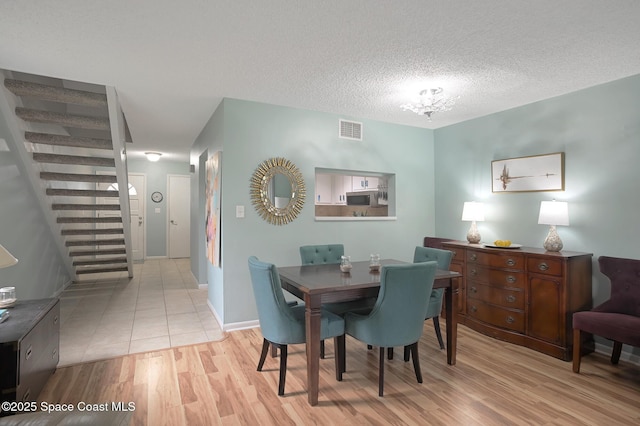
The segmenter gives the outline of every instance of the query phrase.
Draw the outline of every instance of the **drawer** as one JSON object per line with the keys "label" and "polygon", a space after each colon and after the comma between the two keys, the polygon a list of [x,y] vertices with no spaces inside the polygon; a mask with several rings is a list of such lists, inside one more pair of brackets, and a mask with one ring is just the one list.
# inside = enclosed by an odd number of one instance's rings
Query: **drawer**
{"label": "drawer", "polygon": [[505,268],[515,270],[524,270],[525,262],[525,258],[523,254],[511,252],[498,252],[492,253],[469,250],[467,253],[467,263],[470,264],[474,263],[477,264],[497,268]]}
{"label": "drawer", "polygon": [[559,259],[555,259],[548,257],[540,257],[530,256],[527,261],[528,271],[532,273],[538,273],[556,276],[562,276],[563,272],[563,261]]}
{"label": "drawer", "polygon": [[[524,310],[525,304],[525,296],[524,291],[507,289],[494,287],[471,282],[467,290],[467,297],[501,307],[513,309]],[[473,301],[468,302],[473,304]]]}
{"label": "drawer", "polygon": [[453,247],[445,246],[444,248],[452,252],[452,262],[456,261],[459,262],[463,262],[464,260],[464,255],[465,251],[466,250]]}
{"label": "drawer", "polygon": [[59,332],[60,316],[59,303],[57,303],[37,324],[22,340],[19,345],[18,384],[25,377],[32,373],[36,369],[40,356],[46,352],[47,348],[55,340],[57,347],[59,339]]}
{"label": "drawer", "polygon": [[478,282],[488,284],[499,287],[504,287],[524,289],[526,281],[526,276],[523,272],[519,272],[496,269],[491,269],[486,267],[474,265],[468,265],[467,270],[467,278],[471,284],[471,282]]}
{"label": "drawer", "polygon": [[511,330],[520,333],[524,333],[525,329],[525,320],[524,311],[507,309],[488,304],[476,299],[467,298],[467,315],[485,323],[504,329]]}

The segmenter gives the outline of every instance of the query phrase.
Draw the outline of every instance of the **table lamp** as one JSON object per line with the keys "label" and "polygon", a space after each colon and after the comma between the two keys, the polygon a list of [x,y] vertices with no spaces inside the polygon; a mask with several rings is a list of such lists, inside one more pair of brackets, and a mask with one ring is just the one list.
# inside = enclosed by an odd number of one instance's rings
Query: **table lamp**
{"label": "table lamp", "polygon": [[465,202],[463,208],[462,221],[471,221],[472,223],[470,228],[467,234],[467,239],[469,243],[480,243],[481,237],[477,228],[476,221],[484,221],[484,207],[482,203],[476,202]]}
{"label": "table lamp", "polygon": [[568,207],[567,202],[558,202],[554,200],[552,201],[542,201],[540,207],[538,224],[550,225],[549,232],[543,244],[543,246],[547,251],[558,252],[562,250],[563,244],[556,230],[556,226],[569,226]]}

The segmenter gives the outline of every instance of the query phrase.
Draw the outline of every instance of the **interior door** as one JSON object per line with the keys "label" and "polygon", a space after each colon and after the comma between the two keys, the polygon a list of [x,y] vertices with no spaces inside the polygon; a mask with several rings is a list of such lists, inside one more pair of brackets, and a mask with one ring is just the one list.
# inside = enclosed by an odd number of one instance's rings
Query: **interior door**
{"label": "interior door", "polygon": [[[144,227],[145,195],[145,174],[128,173],[129,187],[130,211],[132,250],[132,257],[133,261],[142,261],[144,258]],[[120,211],[98,211],[98,217],[120,216]],[[103,183],[98,183],[98,190],[105,190],[112,189],[113,184]],[[117,198],[104,198],[102,202],[109,203],[118,203]]]}
{"label": "interior door", "polygon": [[168,189],[169,247],[169,258],[185,258],[190,256],[190,176],[178,175],[169,175]]}

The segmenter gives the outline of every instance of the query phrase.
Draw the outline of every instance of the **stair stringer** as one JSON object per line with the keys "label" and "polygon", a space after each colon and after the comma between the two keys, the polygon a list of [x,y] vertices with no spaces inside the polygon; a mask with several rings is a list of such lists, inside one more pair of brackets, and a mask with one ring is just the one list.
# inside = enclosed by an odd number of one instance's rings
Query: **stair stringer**
{"label": "stair stringer", "polygon": [[67,249],[65,245],[65,240],[61,234],[61,225],[56,222],[57,218],[50,207],[50,201],[46,194],[46,188],[39,176],[39,168],[32,159],[31,153],[27,151],[24,136],[24,132],[17,123],[17,119],[14,112],[17,105],[14,100],[4,88],[4,81],[7,77],[5,72],[0,71],[0,119],[5,120],[9,133],[7,142],[11,147],[13,152],[17,154],[18,160],[18,167],[22,175],[26,177],[39,206],[42,214],[52,235],[53,240],[66,270],[73,281],[77,280],[77,276]]}
{"label": "stair stringer", "polygon": [[128,189],[128,176],[126,150],[125,146],[126,140],[126,129],[124,116],[118,100],[117,93],[114,87],[110,86],[106,86],[107,100],[111,130],[112,142],[116,173],[119,190],[119,200],[121,208],[122,224],[124,235],[127,264],[128,276],[133,278],[133,260],[131,234],[130,209],[130,203]]}

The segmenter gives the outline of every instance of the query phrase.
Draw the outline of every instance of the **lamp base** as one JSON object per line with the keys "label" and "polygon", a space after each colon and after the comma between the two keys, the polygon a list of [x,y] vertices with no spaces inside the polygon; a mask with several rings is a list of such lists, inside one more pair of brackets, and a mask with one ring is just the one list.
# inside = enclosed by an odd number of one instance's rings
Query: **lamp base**
{"label": "lamp base", "polygon": [[542,246],[548,251],[554,252],[558,252],[562,250],[563,244],[556,230],[555,225],[550,225],[549,232]]}
{"label": "lamp base", "polygon": [[471,227],[470,228],[467,234],[467,239],[469,243],[476,244],[480,242],[481,238],[475,221],[472,221]]}

